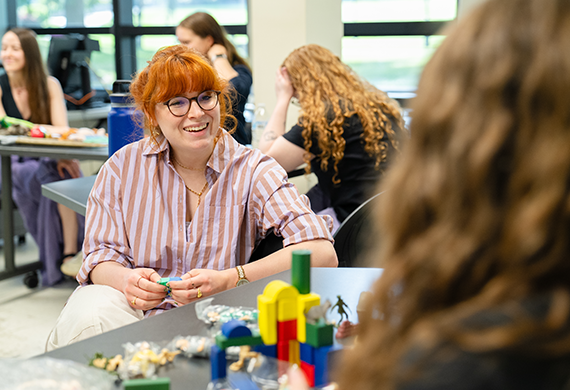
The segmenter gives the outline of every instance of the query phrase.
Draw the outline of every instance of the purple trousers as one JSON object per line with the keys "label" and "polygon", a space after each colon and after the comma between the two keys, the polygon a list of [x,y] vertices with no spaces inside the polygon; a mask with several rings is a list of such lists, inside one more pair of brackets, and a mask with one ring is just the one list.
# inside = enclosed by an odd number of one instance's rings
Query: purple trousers
{"label": "purple trousers", "polygon": [[[63,236],[61,220],[58,209],[57,203],[41,195],[41,185],[52,182],[71,178],[67,172],[65,178],[61,178],[57,170],[57,161],[45,157],[39,160],[28,158],[21,158],[12,155],[12,175],[13,187],[12,196],[24,221],[26,228],[38,245],[40,261],[42,265],[41,275],[42,286],[50,286],[56,284],[64,277],[59,268],[63,254]],[[81,251],[84,235],[85,217],[77,215],[78,224],[77,249]]]}

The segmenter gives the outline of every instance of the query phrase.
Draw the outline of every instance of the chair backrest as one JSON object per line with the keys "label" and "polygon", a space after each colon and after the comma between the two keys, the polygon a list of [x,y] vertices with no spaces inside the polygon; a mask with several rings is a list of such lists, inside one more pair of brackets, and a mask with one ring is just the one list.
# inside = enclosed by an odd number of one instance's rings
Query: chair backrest
{"label": "chair backrest", "polygon": [[274,252],[283,248],[283,237],[278,236],[274,234],[273,229],[266,234],[266,235],[255,248],[248,262],[249,263],[261,259]]}
{"label": "chair backrest", "polygon": [[339,262],[339,267],[350,267],[360,265],[367,250],[370,242],[375,242],[376,238],[370,237],[373,217],[373,209],[381,198],[382,192],[370,198],[362,204],[345,219],[334,235],[335,242],[334,247],[336,251]]}

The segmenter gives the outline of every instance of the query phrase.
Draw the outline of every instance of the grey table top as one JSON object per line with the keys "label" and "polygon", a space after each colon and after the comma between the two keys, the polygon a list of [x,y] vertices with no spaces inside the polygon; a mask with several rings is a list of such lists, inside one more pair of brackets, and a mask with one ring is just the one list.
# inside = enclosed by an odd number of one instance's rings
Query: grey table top
{"label": "grey table top", "polygon": [[86,215],[86,206],[88,197],[97,176],[91,176],[74,179],[63,180],[42,185],[42,194],[48,198],[63,205],[84,216]]}
{"label": "grey table top", "polygon": [[104,161],[108,159],[108,147],[72,147],[40,145],[14,144],[12,145],[0,145],[0,155],[4,156],[11,155],[16,155],[24,157],[47,157],[57,159],[97,160]]}
{"label": "grey table top", "polygon": [[[129,342],[149,341],[150,342],[165,343],[177,336],[200,335],[207,335],[206,324],[197,319],[194,303],[186,305],[103,334],[50,352],[39,356],[70,360],[85,364],[98,352],[102,353],[106,356],[113,356],[117,354],[124,354],[123,344]],[[369,290],[372,284],[381,274],[382,269],[366,268],[312,268],[311,273],[311,291],[320,295],[322,302],[328,299],[334,304],[340,294],[350,309],[349,320],[357,322],[356,308],[361,292]],[[179,355],[172,365],[161,368],[157,374],[161,377],[168,376],[171,380],[171,390],[194,389],[205,389],[210,379],[210,362],[206,359],[194,358],[190,359]],[[214,295],[213,304],[221,304],[231,306],[257,307],[257,296],[262,293],[268,282],[272,280],[283,280],[290,283],[291,279],[290,270]],[[338,315],[329,314],[329,319],[338,320]]]}

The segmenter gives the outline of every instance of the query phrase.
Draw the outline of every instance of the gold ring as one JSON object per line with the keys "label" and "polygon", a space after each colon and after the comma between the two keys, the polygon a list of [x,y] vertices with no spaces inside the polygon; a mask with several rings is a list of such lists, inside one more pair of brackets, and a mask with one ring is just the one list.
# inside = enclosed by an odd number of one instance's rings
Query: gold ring
{"label": "gold ring", "polygon": [[197,290],[197,298],[201,298],[203,295],[199,287]]}
{"label": "gold ring", "polygon": [[136,301],[138,297],[136,295],[135,297],[131,303],[133,307],[134,306],[136,305]]}
{"label": "gold ring", "polygon": [[138,281],[137,280],[136,287],[139,288],[140,288],[139,284],[141,279],[144,277],[142,276],[141,275]]}

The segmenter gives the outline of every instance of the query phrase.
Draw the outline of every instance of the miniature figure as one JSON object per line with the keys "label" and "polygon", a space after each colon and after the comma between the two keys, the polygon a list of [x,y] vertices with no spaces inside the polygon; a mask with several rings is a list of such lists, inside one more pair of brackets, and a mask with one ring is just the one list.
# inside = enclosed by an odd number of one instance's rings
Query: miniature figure
{"label": "miniature figure", "polygon": [[338,322],[337,327],[340,326],[344,316],[346,316],[346,320],[348,320],[348,315],[345,310],[345,308],[349,310],[350,311],[349,307],[348,306],[342,299],[340,295],[337,295],[337,302],[331,307],[331,311],[335,308],[337,308],[338,315],[339,313],[341,317]]}
{"label": "miniature figure", "polygon": [[245,362],[245,359],[255,358],[259,358],[260,353],[251,351],[251,346],[247,345],[243,345],[245,346],[240,346],[239,358],[238,361],[237,361],[233,363],[229,366],[230,370],[235,371],[239,371],[243,366]]}
{"label": "miniature figure", "polygon": [[328,322],[326,316],[327,311],[331,308],[331,302],[327,299],[323,304],[316,306],[311,307],[305,315],[307,322],[311,324],[317,324],[319,319],[323,319],[325,324]]}

